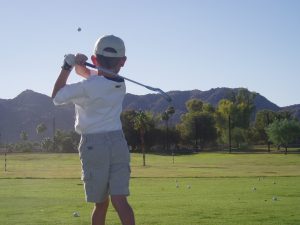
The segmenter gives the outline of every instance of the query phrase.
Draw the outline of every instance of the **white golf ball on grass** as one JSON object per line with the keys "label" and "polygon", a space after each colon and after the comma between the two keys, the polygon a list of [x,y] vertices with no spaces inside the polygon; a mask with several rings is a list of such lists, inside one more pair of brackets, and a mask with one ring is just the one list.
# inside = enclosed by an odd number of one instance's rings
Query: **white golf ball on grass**
{"label": "white golf ball on grass", "polygon": [[73,217],[79,217],[81,215],[77,212],[73,212]]}

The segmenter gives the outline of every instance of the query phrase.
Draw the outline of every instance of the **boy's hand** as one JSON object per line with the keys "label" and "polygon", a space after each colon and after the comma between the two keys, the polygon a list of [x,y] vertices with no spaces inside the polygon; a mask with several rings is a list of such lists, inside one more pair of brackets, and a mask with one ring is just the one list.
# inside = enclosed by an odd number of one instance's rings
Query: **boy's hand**
{"label": "boy's hand", "polygon": [[77,74],[85,78],[87,78],[91,75],[91,71],[87,68],[86,69],[85,63],[88,59],[89,58],[85,55],[80,53],[77,53],[75,57],[75,70]]}
{"label": "boy's hand", "polygon": [[71,54],[69,54],[65,55],[65,56],[62,68],[64,70],[70,71],[72,70],[74,65],[75,65],[75,55]]}
{"label": "boy's hand", "polygon": [[75,64],[81,66],[85,66],[84,64],[88,59],[89,58],[85,55],[80,53],[77,53],[75,57]]}

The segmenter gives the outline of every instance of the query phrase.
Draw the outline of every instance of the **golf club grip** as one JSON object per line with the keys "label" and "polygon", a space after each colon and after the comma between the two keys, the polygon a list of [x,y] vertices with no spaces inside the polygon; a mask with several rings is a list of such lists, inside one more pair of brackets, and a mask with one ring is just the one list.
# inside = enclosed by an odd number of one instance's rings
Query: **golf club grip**
{"label": "golf club grip", "polygon": [[85,65],[92,68],[96,68],[96,66],[90,63],[86,62],[83,64]]}

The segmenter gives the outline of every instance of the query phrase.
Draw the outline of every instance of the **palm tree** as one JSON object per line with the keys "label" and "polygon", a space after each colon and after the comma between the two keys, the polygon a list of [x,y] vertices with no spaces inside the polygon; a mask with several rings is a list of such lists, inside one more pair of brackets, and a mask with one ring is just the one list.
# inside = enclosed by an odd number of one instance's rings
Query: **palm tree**
{"label": "palm tree", "polygon": [[43,123],[41,123],[37,125],[36,130],[36,131],[38,135],[42,135],[42,133],[44,133],[47,129],[46,125]]}
{"label": "palm tree", "polygon": [[[170,108],[169,106],[165,112],[163,112],[162,116],[162,120],[166,122],[166,149],[168,152],[169,148],[169,136],[168,138],[169,134],[168,135],[169,131],[169,120],[171,116],[175,113],[175,111],[174,107],[170,106]],[[174,164],[174,153],[172,150],[173,162]]]}
{"label": "palm tree", "polygon": [[42,149],[43,149],[47,152],[48,152],[50,148],[53,144],[53,141],[49,138],[44,138],[41,143],[42,147]]}
{"label": "palm tree", "polygon": [[20,133],[20,139],[24,142],[26,142],[28,140],[28,136],[27,132],[23,131]]}
{"label": "palm tree", "polygon": [[141,111],[136,112],[136,115],[134,119],[134,129],[138,131],[139,131],[141,143],[142,152],[143,156],[143,166],[145,166],[146,165],[145,160],[145,144],[144,137],[145,133],[148,128],[148,125],[147,120],[148,122],[147,114],[144,112],[140,110]]}
{"label": "palm tree", "polygon": [[42,144],[43,134],[47,129],[46,125],[43,123],[41,123],[37,125],[36,130],[37,134],[41,136],[41,141],[40,139],[41,143],[41,150],[42,148]]}

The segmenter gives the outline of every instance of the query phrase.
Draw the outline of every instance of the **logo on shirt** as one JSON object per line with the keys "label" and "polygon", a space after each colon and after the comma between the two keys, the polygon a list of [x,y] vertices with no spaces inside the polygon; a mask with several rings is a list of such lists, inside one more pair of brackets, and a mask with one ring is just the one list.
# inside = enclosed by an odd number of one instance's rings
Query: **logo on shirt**
{"label": "logo on shirt", "polygon": [[116,85],[115,88],[120,88],[122,86],[120,85]]}

